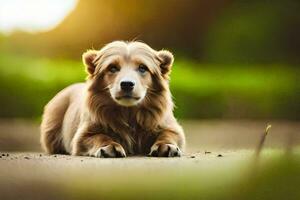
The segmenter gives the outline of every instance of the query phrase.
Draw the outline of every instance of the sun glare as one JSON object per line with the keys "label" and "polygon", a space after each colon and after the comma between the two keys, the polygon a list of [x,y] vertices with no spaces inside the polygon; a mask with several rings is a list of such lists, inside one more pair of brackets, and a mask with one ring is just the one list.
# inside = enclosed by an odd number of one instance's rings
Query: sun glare
{"label": "sun glare", "polygon": [[0,0],[0,32],[8,34],[16,30],[28,31],[29,32],[45,31],[49,30],[53,28],[61,22],[64,18],[67,15],[74,9],[78,1],[76,0]]}

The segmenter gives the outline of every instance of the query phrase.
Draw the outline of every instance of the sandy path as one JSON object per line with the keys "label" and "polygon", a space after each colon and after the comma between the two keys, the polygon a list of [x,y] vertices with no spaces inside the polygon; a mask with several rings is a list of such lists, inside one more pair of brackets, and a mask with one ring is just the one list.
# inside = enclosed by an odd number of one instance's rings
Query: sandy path
{"label": "sandy path", "polygon": [[[203,152],[207,150],[219,151],[235,149],[253,149],[257,144],[261,134],[264,130],[267,123],[273,124],[266,142],[266,147],[276,147],[285,148],[288,143],[292,140],[293,144],[300,144],[300,122],[282,121],[272,121],[268,122],[262,121],[238,120],[200,120],[198,121],[182,121],[181,123],[183,126],[186,133],[187,145],[187,152]],[[39,124],[36,122],[20,120],[0,120],[0,151],[34,151],[41,152],[39,141]]]}
{"label": "sandy path", "polygon": [[[26,121],[0,121],[1,132],[0,137],[0,199],[106,199],[221,199],[243,199],[238,197],[240,189],[235,189],[246,183],[242,181],[247,180],[246,184],[257,184],[256,180],[248,170],[254,166],[253,151],[264,128],[266,123],[257,121],[184,121],[183,125],[187,134],[188,144],[186,154],[180,158],[166,158],[132,157],[113,159],[106,159],[87,157],[74,157],[66,155],[46,155],[40,151],[39,143],[38,124]],[[265,163],[281,155],[286,155],[288,143],[295,147],[294,155],[298,159],[300,154],[296,147],[300,144],[299,132],[300,122],[283,122],[277,121],[272,123],[273,127],[265,143],[265,149],[262,154],[261,163]],[[269,187],[283,188],[287,185],[290,193],[296,198],[300,193],[288,184],[299,186],[300,178],[292,179],[300,176],[300,168],[294,169],[284,169],[284,172],[291,172],[293,175],[279,175],[279,181],[284,177],[293,178],[283,185]],[[260,177],[264,177],[264,173],[260,172]],[[277,167],[272,167],[273,172]]]}

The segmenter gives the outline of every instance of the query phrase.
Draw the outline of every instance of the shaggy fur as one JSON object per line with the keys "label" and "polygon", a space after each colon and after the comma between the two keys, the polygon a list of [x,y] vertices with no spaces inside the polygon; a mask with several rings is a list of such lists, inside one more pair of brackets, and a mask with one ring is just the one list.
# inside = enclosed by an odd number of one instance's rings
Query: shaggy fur
{"label": "shaggy fur", "polygon": [[[156,51],[145,44],[140,42],[130,42],[116,41],[105,46],[100,51],[90,50],[83,54],[83,59],[88,75],[86,83],[73,84],[60,92],[45,106],[41,129],[41,143],[44,150],[49,154],[62,153],[68,153],[74,155],[84,155],[100,157],[123,157],[130,155],[172,156],[180,156],[185,140],[183,131],[173,115],[173,104],[169,87],[169,75],[173,61],[173,55],[166,50]],[[117,100],[116,94],[120,94],[119,83],[123,77],[135,77],[136,84],[134,92],[142,98],[130,101],[130,105],[124,106],[121,100]],[[147,67],[147,72],[139,73],[137,68],[142,64]],[[112,66],[118,66],[118,73],[110,72]]]}

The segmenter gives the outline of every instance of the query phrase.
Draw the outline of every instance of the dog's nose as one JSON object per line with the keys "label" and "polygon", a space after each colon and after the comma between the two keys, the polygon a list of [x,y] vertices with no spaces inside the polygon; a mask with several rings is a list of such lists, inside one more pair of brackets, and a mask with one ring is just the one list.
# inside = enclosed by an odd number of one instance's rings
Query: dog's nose
{"label": "dog's nose", "polygon": [[120,83],[121,89],[125,92],[130,92],[134,89],[135,83],[132,81],[123,81]]}

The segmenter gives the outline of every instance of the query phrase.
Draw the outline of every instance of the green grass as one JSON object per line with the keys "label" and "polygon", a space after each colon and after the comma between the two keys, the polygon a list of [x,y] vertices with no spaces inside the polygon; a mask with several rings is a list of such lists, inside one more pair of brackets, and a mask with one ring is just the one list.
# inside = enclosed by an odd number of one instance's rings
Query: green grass
{"label": "green grass", "polygon": [[177,104],[187,108],[177,112],[181,116],[197,117],[201,116],[208,117],[236,117],[265,118],[286,118],[293,119],[298,117],[296,112],[299,112],[299,107],[297,102],[300,100],[299,87],[300,82],[298,78],[300,74],[300,69],[286,65],[232,65],[228,66],[214,65],[207,65],[189,62],[185,60],[179,60],[175,65],[172,76],[171,85]]}
{"label": "green grass", "polygon": [[220,90],[229,92],[248,93],[264,92],[265,93],[281,90],[288,90],[294,87],[296,78],[295,69],[288,66],[273,65],[265,66],[261,65],[251,66],[223,66],[205,65],[194,63],[190,63],[184,60],[177,62],[174,70],[173,71],[172,78],[174,86],[179,89],[191,91],[191,92],[198,91],[202,92],[197,94],[207,94],[216,92]]}
{"label": "green grass", "polygon": [[[299,160],[292,160],[281,157],[273,157],[260,166],[255,166],[249,160],[241,159],[232,163],[223,164],[222,167],[211,166],[211,168],[200,167],[196,168],[191,168],[179,166],[177,169],[161,169],[155,173],[151,172],[143,173],[138,171],[132,172],[128,172],[125,176],[118,172],[114,174],[93,176],[88,185],[83,179],[74,179],[69,187],[67,187],[72,198],[85,199],[96,199],[100,198],[107,199],[139,199],[142,197],[144,199],[208,199],[222,200],[231,199],[243,199],[247,200],[258,199],[268,200],[281,199],[298,199],[300,195],[297,185],[299,185]],[[204,166],[208,163],[202,163]],[[250,169],[249,165],[254,167]]]}
{"label": "green grass", "polygon": [[[177,107],[175,112],[178,117],[185,118],[211,118],[236,117],[259,118],[274,118],[299,119],[298,114],[300,110],[298,104],[300,100],[300,85],[298,79],[300,70],[295,67],[284,65],[236,65],[232,66],[212,65],[197,63],[187,59],[176,60],[171,77],[171,88]],[[80,60],[76,61],[60,59],[38,58],[2,54],[0,58],[0,88],[1,90],[0,99],[2,107],[0,111],[0,117],[38,117],[42,112],[43,105],[56,93],[64,87],[75,82],[84,81],[85,77],[84,67]]]}
{"label": "green grass", "polygon": [[84,80],[84,74],[81,70],[81,65],[79,62],[60,60],[54,60],[43,58],[35,59],[26,57],[14,56],[6,56],[0,56],[0,85],[1,93],[0,95],[2,107],[0,113],[1,117],[38,117],[42,112],[43,105],[47,103],[53,95],[67,85],[80,80]]}
{"label": "green grass", "polygon": [[300,181],[298,177],[299,173],[299,164],[298,153],[287,156],[283,151],[267,149],[260,155],[259,160],[254,160],[250,152],[238,151],[222,158],[207,158],[203,155],[199,160],[193,160],[177,162],[175,166],[167,165],[172,160],[162,162],[160,167],[153,167],[153,161],[145,168],[136,169],[134,165],[131,170],[127,169],[126,172],[116,170],[113,175],[109,173],[102,173],[96,174],[88,181],[92,184],[86,184],[83,179],[75,179],[68,188],[72,195],[85,199],[96,199],[100,197],[107,199],[138,199],[142,196],[145,199],[218,199],[222,200],[229,199],[298,199],[300,195],[297,185]]}

